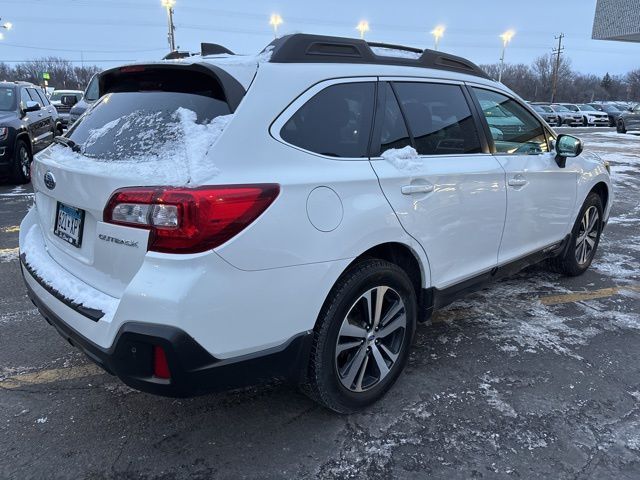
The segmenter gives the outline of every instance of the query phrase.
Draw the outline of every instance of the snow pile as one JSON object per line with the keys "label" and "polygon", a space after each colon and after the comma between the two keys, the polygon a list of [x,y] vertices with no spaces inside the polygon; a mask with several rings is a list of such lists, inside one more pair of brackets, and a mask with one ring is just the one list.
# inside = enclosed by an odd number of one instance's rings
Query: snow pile
{"label": "snow pile", "polygon": [[382,158],[390,163],[399,170],[406,170],[408,171],[417,170],[421,165],[417,151],[412,146],[407,146],[401,149],[394,149],[386,150],[381,156]]}
{"label": "snow pile", "polygon": [[102,320],[111,321],[118,305],[118,299],[107,295],[85,284],[66,271],[51,258],[46,251],[40,227],[36,224],[29,229],[21,246],[22,251],[25,255],[27,264],[44,282],[65,297],[88,308],[100,310],[105,314]]}
{"label": "snow pile", "polygon": [[411,59],[418,59],[421,57],[422,53],[415,52],[406,50],[397,49],[385,47],[376,47],[374,46],[370,48],[376,55],[381,56],[402,58]]}
{"label": "snow pile", "polygon": [[[82,147],[84,155],[60,145],[54,145],[49,151],[48,159],[66,168],[99,175],[134,177],[172,185],[198,184],[209,179],[220,171],[207,156],[210,148],[215,144],[234,115],[218,116],[208,123],[204,124],[197,123],[197,113],[184,108],[180,108],[170,116],[171,121],[167,122],[161,112],[150,113],[137,110],[110,122],[98,129],[92,130]],[[101,141],[107,144],[108,158],[90,156],[86,151]]]}

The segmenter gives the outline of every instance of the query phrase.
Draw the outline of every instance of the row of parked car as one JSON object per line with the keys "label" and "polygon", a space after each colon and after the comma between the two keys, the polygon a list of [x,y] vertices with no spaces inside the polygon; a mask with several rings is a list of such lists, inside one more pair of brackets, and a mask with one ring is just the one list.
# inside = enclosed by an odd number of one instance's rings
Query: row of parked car
{"label": "row of parked car", "polygon": [[618,132],[625,133],[629,127],[636,129],[637,119],[634,118],[640,110],[640,104],[621,102],[597,102],[586,104],[561,103],[555,104],[540,102],[530,102],[533,109],[537,112],[552,126],[587,126],[617,127]]}
{"label": "row of parked car", "polygon": [[62,135],[65,127],[72,124],[98,97],[97,78],[93,78],[85,92],[77,90],[55,90],[49,95],[40,87],[28,82],[0,82],[0,177],[7,178],[13,183],[24,184],[31,180],[31,164],[34,154],[50,145],[58,135]]}

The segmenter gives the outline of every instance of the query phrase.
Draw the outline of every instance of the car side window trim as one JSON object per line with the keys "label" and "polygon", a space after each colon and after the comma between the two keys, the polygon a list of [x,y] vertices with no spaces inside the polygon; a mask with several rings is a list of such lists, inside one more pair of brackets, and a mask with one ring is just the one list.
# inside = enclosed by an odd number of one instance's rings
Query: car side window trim
{"label": "car side window trim", "polygon": [[[276,118],[271,124],[269,128],[269,133],[272,138],[281,143],[287,146],[314,156],[334,161],[368,161],[370,157],[338,157],[330,156],[308,150],[288,142],[281,137],[281,131],[285,124],[295,115],[297,111],[316,95],[322,91],[334,85],[353,83],[373,83],[377,89],[378,77],[364,76],[366,77],[340,77],[321,81],[311,86],[292,101]],[[368,153],[371,153],[372,132],[374,128],[377,109],[378,97],[377,92],[374,91],[374,100],[373,114],[374,118],[370,132],[368,147]]]}

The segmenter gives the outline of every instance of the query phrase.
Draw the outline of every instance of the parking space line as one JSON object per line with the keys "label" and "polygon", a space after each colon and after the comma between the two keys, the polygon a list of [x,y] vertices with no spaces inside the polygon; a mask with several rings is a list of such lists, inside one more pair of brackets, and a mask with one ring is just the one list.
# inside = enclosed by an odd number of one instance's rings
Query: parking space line
{"label": "parking space line", "polygon": [[4,233],[16,233],[20,231],[20,226],[18,225],[14,226],[3,227],[0,231]]}
{"label": "parking space line", "polygon": [[82,366],[43,370],[31,373],[23,374],[10,377],[0,382],[0,389],[13,390],[21,388],[26,386],[48,384],[60,381],[76,379],[96,375],[104,374],[106,372],[95,365],[89,364]]}
{"label": "parking space line", "polygon": [[569,303],[573,303],[582,301],[591,300],[610,297],[621,293],[625,291],[631,291],[640,292],[640,286],[634,285],[628,285],[624,286],[611,287],[592,291],[579,292],[575,292],[567,294],[548,296],[540,298],[540,302],[544,305],[548,306]]}

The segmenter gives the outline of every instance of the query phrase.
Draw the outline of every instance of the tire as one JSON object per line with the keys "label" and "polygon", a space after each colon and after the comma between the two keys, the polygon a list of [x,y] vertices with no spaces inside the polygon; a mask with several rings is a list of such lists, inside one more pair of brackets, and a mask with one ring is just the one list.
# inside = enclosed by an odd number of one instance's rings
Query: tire
{"label": "tire", "polygon": [[619,120],[617,124],[616,131],[621,134],[626,134],[626,128],[623,120]]}
{"label": "tire", "polygon": [[[344,414],[359,411],[381,398],[395,382],[406,365],[416,326],[417,305],[416,294],[411,281],[405,272],[396,265],[382,260],[372,259],[362,261],[351,267],[336,283],[325,302],[315,327],[307,374],[301,388],[307,395],[330,410]],[[367,309],[367,304],[372,304],[375,308]],[[376,322],[378,318],[378,328],[372,328]],[[378,308],[380,313],[376,317],[375,313]]]}
{"label": "tire", "polygon": [[[568,247],[562,255],[551,260],[550,265],[552,269],[560,273],[570,276],[578,276],[582,274],[590,267],[598,247],[603,225],[603,207],[601,197],[597,194],[592,192],[588,196],[583,205],[577,218],[571,233]],[[591,221],[596,213],[595,220]]]}
{"label": "tire", "polygon": [[27,143],[23,140],[18,140],[15,147],[13,162],[11,170],[10,179],[11,182],[17,184],[26,184],[30,182],[31,178],[31,169],[32,155]]}
{"label": "tire", "polygon": [[583,125],[584,127],[588,127],[589,126],[588,121],[586,117],[583,117]]}

